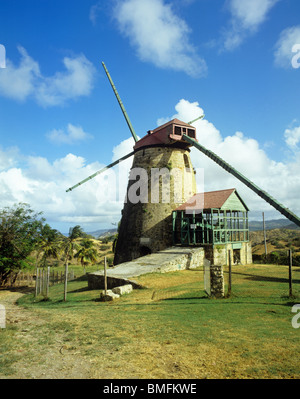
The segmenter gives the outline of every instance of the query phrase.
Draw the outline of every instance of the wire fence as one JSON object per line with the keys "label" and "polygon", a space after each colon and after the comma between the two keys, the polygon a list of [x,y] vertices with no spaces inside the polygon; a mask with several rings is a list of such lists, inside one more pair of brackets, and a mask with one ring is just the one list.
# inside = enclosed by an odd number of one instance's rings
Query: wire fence
{"label": "wire fence", "polygon": [[292,259],[292,265],[295,266],[300,266],[300,255],[291,251],[292,250],[286,251],[272,251],[271,253],[265,254],[254,254],[252,255],[253,261],[253,263],[258,264],[266,264],[285,265],[289,265],[290,263],[290,256],[292,256],[291,261]]}
{"label": "wire fence", "polygon": [[[237,264],[231,265],[223,265],[222,270],[223,274],[224,292],[224,297],[246,301],[261,299],[267,301],[271,300],[280,301],[287,298],[300,298],[300,266],[296,256],[290,252],[285,252],[285,257],[284,262],[280,264],[256,263],[245,265]],[[209,274],[204,266],[200,266],[195,272],[193,282],[182,283],[182,284],[154,290],[151,299],[155,301],[175,299],[203,299],[208,296],[210,282],[206,281],[206,276]]]}
{"label": "wire fence", "polygon": [[[52,270],[51,272],[50,267],[46,267],[48,268],[37,268],[36,270],[35,287],[35,295],[43,295],[47,297],[48,297],[49,291],[49,287],[54,285],[57,284],[65,282],[65,273]],[[67,282],[68,281],[74,280],[75,277],[73,269],[68,272],[67,278]]]}
{"label": "wire fence", "polygon": [[[8,280],[6,284],[7,287],[15,288],[16,287],[36,287],[36,294],[46,294],[50,286],[54,286],[56,284],[63,283],[65,280],[65,273],[61,271],[55,271],[53,268],[51,271],[50,267],[46,268],[37,268],[35,273],[27,271],[28,272],[20,271],[17,276],[12,275]],[[73,280],[75,277],[74,270],[70,270],[68,273],[68,281]]]}

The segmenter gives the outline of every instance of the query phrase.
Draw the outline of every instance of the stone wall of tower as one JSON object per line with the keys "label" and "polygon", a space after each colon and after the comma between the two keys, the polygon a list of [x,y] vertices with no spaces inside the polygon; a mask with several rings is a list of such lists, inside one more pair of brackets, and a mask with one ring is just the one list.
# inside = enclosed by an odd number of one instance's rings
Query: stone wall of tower
{"label": "stone wall of tower", "polygon": [[[166,248],[172,245],[172,211],[193,196],[196,192],[196,184],[195,175],[190,158],[189,150],[171,147],[149,147],[140,150],[135,153],[133,161],[132,170],[136,168],[141,168],[147,172],[147,187],[145,191],[147,199],[145,203],[133,203],[127,199],[124,205],[115,254],[114,265],[135,259],[148,253],[158,251]],[[129,180],[127,191],[128,194],[133,193],[138,185],[136,180]],[[156,178],[158,171],[163,175],[159,178]]]}

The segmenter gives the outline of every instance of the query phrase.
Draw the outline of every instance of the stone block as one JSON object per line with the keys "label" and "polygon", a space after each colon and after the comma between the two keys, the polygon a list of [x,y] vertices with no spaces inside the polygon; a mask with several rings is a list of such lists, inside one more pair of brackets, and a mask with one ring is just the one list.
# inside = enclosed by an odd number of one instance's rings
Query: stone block
{"label": "stone block", "polygon": [[128,285],[125,285],[113,288],[112,291],[113,293],[118,295],[121,296],[119,295],[130,294],[128,293],[132,292],[133,288],[131,284],[126,284]]}
{"label": "stone block", "polygon": [[105,291],[102,291],[100,294],[100,300],[105,301],[111,301],[120,297],[121,296],[115,293],[111,290],[107,290],[105,295]]}

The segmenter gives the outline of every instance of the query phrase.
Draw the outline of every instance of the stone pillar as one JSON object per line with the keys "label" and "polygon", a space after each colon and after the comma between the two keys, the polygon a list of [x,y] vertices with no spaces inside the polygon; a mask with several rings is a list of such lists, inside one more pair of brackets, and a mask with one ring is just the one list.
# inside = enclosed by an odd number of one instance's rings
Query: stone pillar
{"label": "stone pillar", "polygon": [[224,296],[224,284],[223,267],[219,265],[211,265],[210,268],[210,286],[211,284],[210,295],[212,297],[219,298],[223,298]]}

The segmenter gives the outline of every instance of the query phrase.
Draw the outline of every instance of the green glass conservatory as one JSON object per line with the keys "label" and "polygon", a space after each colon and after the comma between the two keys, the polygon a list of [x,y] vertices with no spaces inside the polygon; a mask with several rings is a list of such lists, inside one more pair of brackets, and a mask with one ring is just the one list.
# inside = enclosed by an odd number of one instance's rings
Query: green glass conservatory
{"label": "green glass conservatory", "polygon": [[233,243],[237,249],[240,243],[249,241],[248,208],[235,189],[230,189],[197,194],[186,203],[177,208],[172,212],[173,242],[174,245],[199,245],[199,246],[220,244]]}

